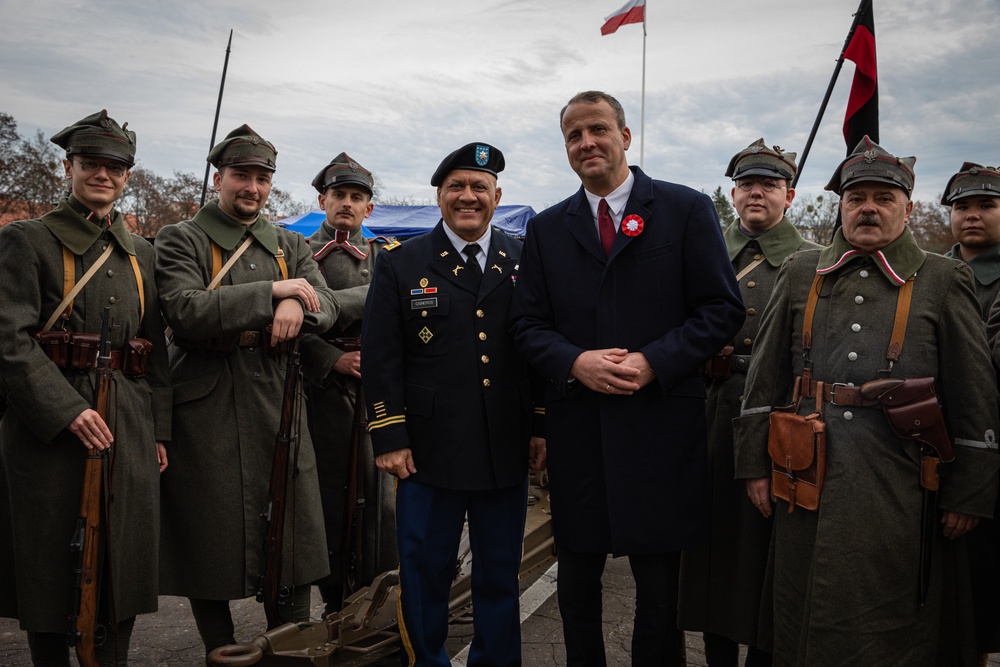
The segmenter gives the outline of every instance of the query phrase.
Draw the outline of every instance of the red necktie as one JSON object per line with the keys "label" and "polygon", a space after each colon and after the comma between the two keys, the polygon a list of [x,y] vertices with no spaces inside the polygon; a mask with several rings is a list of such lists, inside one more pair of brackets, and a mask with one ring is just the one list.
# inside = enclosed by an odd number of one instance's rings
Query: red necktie
{"label": "red necktie", "polygon": [[609,210],[609,205],[605,199],[601,199],[598,208],[598,224],[601,244],[606,255],[610,255],[616,234],[614,223]]}

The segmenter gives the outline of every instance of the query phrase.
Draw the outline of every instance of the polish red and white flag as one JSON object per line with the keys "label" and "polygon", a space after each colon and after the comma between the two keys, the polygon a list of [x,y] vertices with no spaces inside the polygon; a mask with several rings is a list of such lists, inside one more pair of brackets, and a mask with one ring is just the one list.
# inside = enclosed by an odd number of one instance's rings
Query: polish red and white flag
{"label": "polish red and white flag", "polygon": [[616,32],[619,27],[626,24],[637,23],[642,23],[644,20],[645,0],[630,0],[626,4],[605,18],[605,22],[601,29],[601,35],[607,35]]}

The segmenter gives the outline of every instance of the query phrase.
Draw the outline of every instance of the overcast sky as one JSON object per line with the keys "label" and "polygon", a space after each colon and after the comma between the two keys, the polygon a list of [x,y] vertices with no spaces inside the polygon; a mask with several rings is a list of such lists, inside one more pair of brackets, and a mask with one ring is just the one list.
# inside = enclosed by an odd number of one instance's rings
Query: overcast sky
{"label": "overcast sky", "polygon": [[[240,1],[0,0],[4,31],[0,46],[0,110],[14,116],[23,135],[40,129],[47,135],[102,108],[137,132],[138,163],[164,176],[176,170],[203,174],[229,29],[234,33],[218,138],[245,122],[279,148],[275,184],[301,199],[316,199],[309,181],[333,156],[343,150],[381,177],[388,195],[433,198],[429,178],[445,154],[470,141],[490,142],[505,153],[508,169],[500,176],[504,204],[529,204],[539,210],[572,194],[580,185],[567,164],[558,125],[558,110],[576,91],[603,89],[623,102],[633,137],[629,163],[640,163],[643,26],[625,25],[614,35],[600,36],[600,25],[625,0],[368,0],[359,3],[336,0]],[[723,175],[730,156],[758,138],[801,154],[859,0],[702,0],[698,2],[648,0],[644,169],[655,178],[683,183],[704,191],[732,185]],[[935,199],[965,159],[996,166],[1000,159],[1000,0],[874,0],[881,114],[881,144],[896,155],[917,155],[915,199]],[[845,152],[841,127],[854,66],[847,61],[800,179],[799,194],[819,194]]]}

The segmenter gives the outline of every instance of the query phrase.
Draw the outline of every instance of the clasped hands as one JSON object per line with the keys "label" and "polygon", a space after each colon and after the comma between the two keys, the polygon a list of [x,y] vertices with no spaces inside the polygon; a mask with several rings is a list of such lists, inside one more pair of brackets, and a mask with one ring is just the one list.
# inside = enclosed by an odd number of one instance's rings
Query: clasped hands
{"label": "clasped hands", "polygon": [[582,352],[573,363],[570,370],[571,376],[593,391],[600,393],[620,395],[630,395],[652,382],[655,376],[649,363],[644,354],[640,352],[633,352],[620,348],[599,349]]}

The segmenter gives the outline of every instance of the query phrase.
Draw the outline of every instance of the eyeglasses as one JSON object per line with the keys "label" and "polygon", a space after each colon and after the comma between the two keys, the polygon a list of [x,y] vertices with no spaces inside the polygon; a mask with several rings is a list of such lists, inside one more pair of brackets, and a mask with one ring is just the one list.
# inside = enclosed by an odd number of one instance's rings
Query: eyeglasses
{"label": "eyeglasses", "polygon": [[766,179],[762,180],[741,180],[736,183],[736,186],[742,191],[748,193],[752,191],[754,187],[759,185],[763,192],[768,193],[773,192],[776,188],[785,187],[785,183],[778,183],[777,181],[770,179]]}
{"label": "eyeglasses", "polygon": [[76,163],[80,166],[83,171],[87,173],[96,173],[103,167],[109,176],[117,178],[121,178],[129,170],[128,166],[120,162],[102,162],[97,160],[85,158],[75,158]]}

